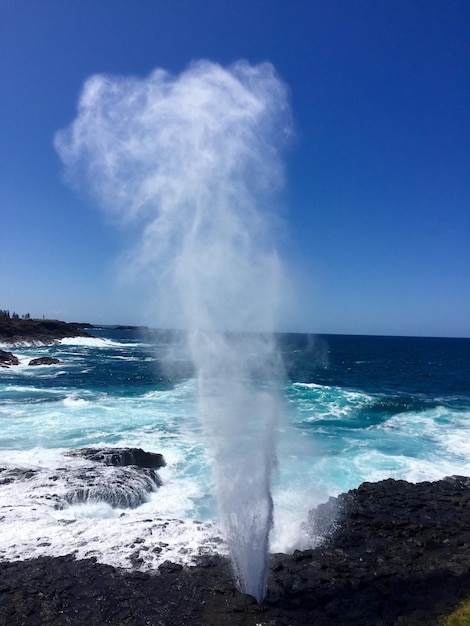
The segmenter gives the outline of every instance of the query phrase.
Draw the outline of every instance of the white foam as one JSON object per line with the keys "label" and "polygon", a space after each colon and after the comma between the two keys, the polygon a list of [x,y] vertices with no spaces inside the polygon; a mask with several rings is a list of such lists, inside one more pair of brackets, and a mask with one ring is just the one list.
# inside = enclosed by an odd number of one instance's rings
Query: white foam
{"label": "white foam", "polygon": [[128,346],[131,344],[125,344],[111,340],[111,339],[92,337],[72,337],[68,338],[64,338],[58,341],[61,345],[74,346],[78,346],[98,348],[103,348]]}
{"label": "white foam", "polygon": [[270,552],[275,553],[279,552],[290,553],[297,549],[305,549],[312,546],[312,538],[306,534],[304,524],[307,519],[308,512],[326,499],[324,494],[320,491],[316,492],[315,487],[307,481],[302,487],[293,488],[274,489],[273,494],[275,504],[274,511],[274,523],[270,538]]}
{"label": "white foam", "polygon": [[[4,518],[0,535],[0,558],[27,558],[31,556],[73,553],[80,557],[95,556],[102,562],[129,568],[134,563],[149,570],[166,559],[189,564],[198,553],[225,550],[225,546],[218,543],[217,512],[213,495],[212,459],[208,453],[196,403],[196,381],[188,380],[169,389],[152,388],[138,396],[120,396],[83,389],[74,391],[68,387],[41,387],[39,379],[33,387],[24,384],[26,375],[39,376],[37,369],[20,366],[7,373],[19,372],[14,384],[2,384],[5,400],[1,405],[0,464],[44,470],[26,480],[0,486],[0,517]],[[414,482],[439,479],[452,474],[470,474],[470,416],[468,412],[455,410],[442,406],[418,412],[402,412],[379,424],[356,428],[353,416],[375,398],[367,394],[314,384],[288,386],[286,400],[291,414],[279,430],[279,467],[274,486],[274,526],[270,540],[271,550],[284,552],[307,546],[312,537],[306,537],[302,524],[311,508],[333,496],[356,487],[363,481],[399,478]],[[136,447],[163,453],[168,465],[158,472],[164,484],[147,502],[134,510],[114,509],[102,502],[83,503],[56,510],[53,495],[63,493],[65,487],[60,481],[45,479],[60,467],[75,468],[83,461],[62,456],[66,448],[90,445]],[[338,433],[334,420],[346,426]],[[26,350],[21,352],[25,360],[33,357]],[[325,425],[315,425],[315,419],[325,421]],[[34,356],[45,352],[34,349]]]}
{"label": "white foam", "polygon": [[398,414],[392,418],[384,425],[384,429],[404,432],[411,437],[415,437],[427,441],[429,446],[435,448],[435,456],[439,464],[453,465],[458,473],[470,474],[470,412],[461,410],[452,410],[442,406],[438,406],[431,409],[417,413],[410,412]]}
{"label": "white foam", "polygon": [[19,341],[7,342],[0,342],[0,349],[8,351],[16,350],[18,348],[38,348],[51,345],[51,343],[56,343],[51,341],[32,340],[34,341],[18,340]]}
{"label": "white foam", "polygon": [[[117,347],[122,348],[142,348],[151,345],[139,342],[121,342],[107,338],[93,337],[70,337],[61,339],[58,343],[63,346],[75,346],[89,348],[113,348]],[[139,360],[141,360],[141,355],[139,355]]]}
{"label": "white foam", "polygon": [[[0,558],[11,560],[32,558],[45,555],[54,556],[73,554],[78,558],[96,557],[100,562],[124,568],[136,567],[142,570],[152,570],[166,560],[184,564],[192,564],[198,555],[227,552],[221,539],[219,530],[215,524],[177,518],[177,513],[188,514],[181,497],[184,487],[173,485],[163,486],[150,496],[149,501],[136,509],[114,509],[102,502],[81,503],[56,509],[61,494],[70,486],[67,482],[74,469],[87,466],[83,459],[63,457],[60,452],[38,449],[27,452],[13,451],[4,455],[2,466],[9,462],[11,471],[21,462],[28,461],[26,468],[32,470],[30,475],[2,485],[0,492],[0,508],[2,516],[2,532],[0,538]],[[98,466],[98,470],[111,475],[113,468]]]}
{"label": "white foam", "polygon": [[72,408],[77,408],[86,407],[90,405],[90,401],[87,400],[79,397],[78,398],[76,394],[72,394],[68,396],[62,401],[64,406]]}
{"label": "white foam", "polygon": [[292,384],[292,387],[302,389],[302,388],[309,389],[326,389],[330,388],[330,387],[316,383],[303,383],[297,382]]}
{"label": "white foam", "polygon": [[66,508],[51,513],[52,516],[59,521],[75,521],[81,519],[107,519],[119,517],[120,511],[111,507],[110,505],[104,502],[87,502],[85,503],[73,504]]}

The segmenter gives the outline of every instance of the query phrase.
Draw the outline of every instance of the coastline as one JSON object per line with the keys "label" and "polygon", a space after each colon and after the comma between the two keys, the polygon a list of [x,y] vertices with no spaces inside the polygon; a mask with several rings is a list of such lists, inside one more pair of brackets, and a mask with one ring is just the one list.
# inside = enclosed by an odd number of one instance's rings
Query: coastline
{"label": "coastline", "polygon": [[167,562],[152,574],[120,570],[91,559],[76,561],[72,555],[57,558],[43,557],[26,561],[0,562],[0,623],[12,625],[111,623],[138,626],[151,623],[169,626],[196,624],[238,626],[312,624],[319,626],[438,625],[470,592],[470,478],[451,477],[439,481],[414,484],[390,479],[376,483],[366,483],[321,505],[311,513],[308,523],[323,529],[326,541],[318,547],[289,555],[277,554],[271,557],[267,596],[263,607],[236,590],[227,559],[216,556],[202,558],[196,567],[185,567]]}
{"label": "coastline", "polygon": [[61,339],[69,337],[91,337],[92,335],[84,330],[82,325],[67,323],[62,321],[49,319],[11,318],[4,315],[0,315],[0,344],[2,344],[13,347],[26,344],[33,345],[45,345],[52,344]]}
{"label": "coastline", "polygon": [[[62,552],[45,552],[67,556],[43,556],[22,561],[0,561],[0,624],[101,624],[111,622],[138,626],[145,624],[206,624],[292,626],[296,624],[369,625],[439,624],[470,592],[470,478],[455,477],[438,481],[414,484],[393,480],[364,484],[321,505],[309,515],[306,526],[312,528],[312,537],[323,534],[326,541],[320,546],[291,555],[277,554],[271,557],[267,598],[263,609],[236,590],[228,562],[221,556],[202,556],[195,567],[168,562],[148,571],[124,570],[89,559],[77,560],[74,546]],[[15,335],[20,344],[52,345],[65,336],[91,336],[76,325],[53,321],[56,334]],[[147,541],[141,543],[142,535],[137,529],[130,543],[138,561],[146,552],[159,549],[153,542],[157,535],[149,533]],[[11,558],[22,558],[23,552],[19,549]],[[77,399],[65,395],[65,401],[75,403]],[[69,528],[74,528],[74,521],[65,520]],[[468,473],[464,468],[447,470]],[[51,371],[46,377],[64,373]],[[307,519],[304,511],[297,519]]]}

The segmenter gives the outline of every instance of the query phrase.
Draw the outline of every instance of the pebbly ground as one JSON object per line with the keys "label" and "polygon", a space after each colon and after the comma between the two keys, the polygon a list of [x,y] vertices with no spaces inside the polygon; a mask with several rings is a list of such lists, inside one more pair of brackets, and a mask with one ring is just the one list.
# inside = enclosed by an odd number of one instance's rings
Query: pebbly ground
{"label": "pebbly ground", "polygon": [[331,500],[310,513],[308,526],[322,531],[326,538],[323,546],[290,555],[272,555],[265,606],[259,607],[253,599],[238,592],[233,584],[229,564],[221,557],[205,557],[197,567],[187,568],[168,563],[153,574],[126,572],[89,560],[75,561],[71,556],[16,562],[0,562],[0,625],[140,625],[164,626],[193,625],[262,626],[327,625],[336,626],[435,625],[470,593],[470,478],[454,477],[431,483],[412,484],[393,480],[364,484],[356,489]]}

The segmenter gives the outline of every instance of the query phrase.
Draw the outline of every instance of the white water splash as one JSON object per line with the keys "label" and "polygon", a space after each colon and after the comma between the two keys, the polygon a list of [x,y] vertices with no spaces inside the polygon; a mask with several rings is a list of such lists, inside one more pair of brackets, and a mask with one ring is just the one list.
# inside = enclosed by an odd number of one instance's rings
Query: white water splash
{"label": "white water splash", "polygon": [[268,540],[272,523],[271,472],[275,456],[274,431],[280,405],[273,390],[283,372],[272,336],[250,334],[246,331],[273,332],[283,291],[283,270],[273,243],[278,222],[272,204],[283,177],[279,149],[291,132],[287,90],[269,63],[253,66],[241,61],[227,69],[202,60],[175,78],[159,68],[146,78],[94,75],[84,85],[76,119],[68,129],[57,134],[55,144],[72,180],[86,184],[105,208],[121,217],[126,224],[137,224],[141,235],[129,265],[135,273],[149,277],[159,301],[158,323],[170,326],[181,325],[189,330],[189,350],[198,374],[200,414],[214,451],[219,508],[240,588],[261,601],[265,593]]}

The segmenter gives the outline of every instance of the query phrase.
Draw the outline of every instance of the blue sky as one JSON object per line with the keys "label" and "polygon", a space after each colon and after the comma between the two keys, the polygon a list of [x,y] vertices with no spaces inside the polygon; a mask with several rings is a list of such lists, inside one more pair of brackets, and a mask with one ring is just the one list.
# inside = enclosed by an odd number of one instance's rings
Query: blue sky
{"label": "blue sky", "polygon": [[467,1],[402,0],[289,0],[139,0],[53,0],[0,2],[0,202],[2,257],[0,268],[0,307],[32,315],[104,323],[153,323],[140,286],[119,278],[119,262],[129,245],[129,233],[106,216],[85,193],[77,193],[64,183],[62,165],[52,143],[56,132],[72,123],[82,86],[89,76],[99,73],[146,76],[157,66],[179,75],[192,60],[207,59],[225,66],[244,58],[251,64],[270,61],[289,88],[295,135],[285,155],[286,185],[282,197],[285,225],[281,246],[293,288],[280,327],[288,331],[470,337],[470,5]]}

